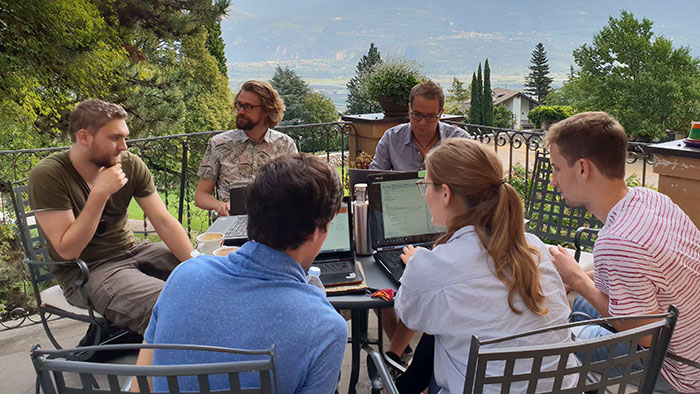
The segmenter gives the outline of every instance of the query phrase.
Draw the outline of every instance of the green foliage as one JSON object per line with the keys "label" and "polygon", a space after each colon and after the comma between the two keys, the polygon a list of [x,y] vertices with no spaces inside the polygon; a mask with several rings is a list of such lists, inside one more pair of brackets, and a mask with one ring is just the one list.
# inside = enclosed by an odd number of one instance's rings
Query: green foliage
{"label": "green foliage", "polygon": [[478,67],[477,73],[473,74],[471,85],[471,97],[469,113],[469,123],[488,126],[492,126],[494,121],[494,115],[493,100],[490,81],[490,67],[486,59],[484,67],[483,79],[481,64]]}
{"label": "green foliage", "polygon": [[303,104],[305,96],[310,92],[308,85],[295,71],[287,67],[283,68],[278,65],[274,74],[270,82],[283,100],[286,107],[283,120],[285,124],[304,123],[305,111]]}
{"label": "green foliage", "polygon": [[534,123],[536,128],[546,128],[559,121],[567,118],[571,116],[575,113],[571,106],[549,105],[542,105],[535,108],[528,113],[528,118]]}
{"label": "green foliage", "polygon": [[512,167],[511,177],[508,181],[509,184],[515,188],[523,202],[527,199],[528,186],[527,182],[531,175],[532,171],[527,170],[521,163],[517,162]]}
{"label": "green foliage", "polygon": [[478,74],[473,74],[471,85],[471,97],[469,115],[469,123],[476,124],[482,124],[483,120],[482,111],[482,98],[483,98],[481,82],[481,67],[479,64]]}
{"label": "green foliage", "polygon": [[549,68],[547,54],[542,43],[538,43],[535,49],[532,53],[530,69],[530,73],[525,77],[525,91],[531,95],[537,98],[538,101],[543,102],[551,89],[551,84],[553,80],[549,75]]}
{"label": "green foliage", "polygon": [[462,108],[463,103],[469,100],[470,96],[470,87],[464,87],[464,83],[457,78],[453,77],[451,88],[448,89],[448,94],[445,99],[445,104],[444,113],[449,114],[459,114],[464,115]]}
{"label": "green foliage", "polygon": [[597,110],[608,112],[618,120],[632,138],[640,140],[651,140],[664,137],[666,129],[685,130],[693,119],[700,119],[700,60],[691,56],[688,47],[673,48],[671,41],[661,36],[655,36],[652,30],[653,23],[647,19],[637,20],[633,14],[623,11],[619,18],[610,17],[607,25],[594,36],[592,44],[585,44],[574,51],[574,59],[579,68],[578,75],[563,86],[552,100],[547,100],[548,104],[570,104],[576,112]]}
{"label": "green foliage", "polygon": [[416,62],[401,58],[392,58],[380,63],[375,64],[369,73],[361,82],[361,90],[366,96],[376,100],[378,96],[392,97],[396,99],[396,104],[404,105],[408,103],[410,92],[413,86],[423,81],[425,78],[421,71],[421,66]]}
{"label": "green foliage", "polygon": [[16,232],[12,226],[8,224],[0,224],[0,305],[4,305],[7,310],[11,310],[17,307],[22,307],[26,309],[31,302],[30,293],[28,290],[31,286],[26,280],[23,269],[21,246],[16,236]]}
{"label": "green foliage", "polygon": [[321,123],[338,121],[339,117],[334,104],[331,99],[318,92],[311,92],[305,96],[303,100],[303,107],[306,114],[305,117],[305,123]]}
{"label": "green foliage", "polygon": [[213,82],[219,95],[219,82],[199,73],[205,79],[195,80],[190,73],[194,70],[185,59],[193,52],[186,50],[184,41],[199,36],[206,27],[213,26],[224,13],[229,4],[228,0],[217,0],[212,3],[199,0],[185,0],[174,2],[143,2],[139,0],[36,0],[5,2],[0,7],[0,66],[3,82],[0,86],[0,125],[4,129],[0,141],[0,149],[15,149],[66,144],[59,139],[67,127],[69,113],[78,101],[89,98],[98,98],[122,104],[130,114],[132,138],[144,132],[151,134],[170,134],[191,128],[185,121],[191,118],[207,118],[211,115],[199,113],[204,109],[222,112],[220,105],[231,105],[206,99],[204,104],[186,100],[194,85],[207,86]]}
{"label": "green foliage", "polygon": [[482,124],[488,126],[492,126],[494,121],[494,113],[493,102],[490,79],[490,68],[487,58],[484,65],[483,82],[482,111]]}
{"label": "green foliage", "polygon": [[494,115],[493,126],[495,127],[512,129],[514,125],[514,118],[512,112],[504,105],[499,105],[493,108]]}
{"label": "green foliage", "polygon": [[216,59],[219,70],[224,77],[228,80],[228,76],[225,53],[224,52],[225,44],[221,35],[222,34],[220,21],[206,26],[207,31],[206,46],[210,54]]}
{"label": "green foliage", "polygon": [[356,67],[356,74],[346,85],[348,89],[347,104],[347,114],[357,114],[381,112],[381,108],[378,102],[364,94],[361,88],[362,82],[375,64],[381,63],[381,55],[374,43],[371,43],[368,53],[361,58]]}

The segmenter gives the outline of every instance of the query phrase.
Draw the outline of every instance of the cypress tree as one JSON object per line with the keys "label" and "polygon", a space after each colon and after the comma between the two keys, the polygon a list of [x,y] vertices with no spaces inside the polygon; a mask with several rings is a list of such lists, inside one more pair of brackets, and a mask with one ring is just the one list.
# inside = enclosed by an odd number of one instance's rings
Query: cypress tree
{"label": "cypress tree", "polygon": [[476,74],[473,74],[471,86],[471,104],[469,112],[469,123],[474,124],[481,124],[481,103],[482,93],[481,88],[479,84],[479,78],[477,78]]}
{"label": "cypress tree", "polygon": [[487,58],[484,65],[483,82],[483,96],[482,100],[483,116],[483,125],[492,126],[494,117],[492,94],[491,95],[490,72],[490,68]]}

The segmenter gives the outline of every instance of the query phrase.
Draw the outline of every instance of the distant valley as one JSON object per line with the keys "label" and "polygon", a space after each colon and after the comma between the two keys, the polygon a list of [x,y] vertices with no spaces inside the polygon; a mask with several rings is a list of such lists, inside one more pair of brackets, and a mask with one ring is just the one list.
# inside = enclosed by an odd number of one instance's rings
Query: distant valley
{"label": "distant valley", "polygon": [[421,63],[426,74],[448,88],[454,75],[468,84],[479,63],[488,57],[492,74],[492,86],[520,90],[528,70],[531,53],[537,43],[542,41],[547,51],[555,86],[560,86],[573,62],[572,50],[593,40],[593,35],[606,25],[609,16],[618,17],[621,9],[633,12],[638,19],[646,17],[654,21],[653,32],[673,40],[675,46],[689,46],[694,56],[698,56],[700,49],[700,25],[693,20],[700,10],[700,2],[692,1],[610,1],[593,0],[585,3],[547,0],[527,2],[496,0],[485,2],[449,0],[427,3],[415,0],[383,1],[358,0],[351,2],[332,0],[298,0],[294,2],[246,0],[233,2],[228,16],[222,23],[231,88],[235,89],[247,79],[270,79],[277,64],[292,68],[315,89],[331,98],[341,111],[345,105],[345,84],[354,75],[357,62],[367,51],[373,41],[383,56],[403,56]]}

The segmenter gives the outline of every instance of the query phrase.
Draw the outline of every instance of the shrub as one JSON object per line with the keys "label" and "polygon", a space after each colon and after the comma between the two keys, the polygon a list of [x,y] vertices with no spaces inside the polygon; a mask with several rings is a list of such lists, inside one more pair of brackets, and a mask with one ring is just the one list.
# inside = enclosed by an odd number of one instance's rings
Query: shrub
{"label": "shrub", "polygon": [[574,115],[574,109],[570,106],[562,106],[554,105],[552,106],[539,106],[535,108],[528,113],[528,119],[534,123],[536,128],[546,128],[559,121]]}
{"label": "shrub", "polygon": [[393,58],[374,65],[368,75],[362,80],[361,89],[367,96],[375,100],[380,96],[392,97],[396,98],[396,104],[407,105],[411,88],[426,79],[420,70],[421,67],[419,63],[402,58]]}

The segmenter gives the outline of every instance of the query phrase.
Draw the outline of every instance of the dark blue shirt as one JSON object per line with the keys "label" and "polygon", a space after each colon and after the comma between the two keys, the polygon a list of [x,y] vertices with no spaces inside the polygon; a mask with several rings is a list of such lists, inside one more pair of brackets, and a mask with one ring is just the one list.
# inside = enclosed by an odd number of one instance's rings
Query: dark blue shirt
{"label": "dark blue shirt", "polygon": [[[332,393],[337,384],[347,339],[347,326],[344,320],[332,307],[321,290],[306,283],[304,271],[296,261],[286,254],[256,242],[249,242],[228,257],[200,256],[180,264],[169,277],[153,310],[151,320],[144,336],[146,343],[200,344],[245,349],[267,349],[274,343],[278,386],[277,393]],[[165,365],[220,361],[235,359],[230,355],[219,355],[215,358],[203,359],[200,353],[154,350],[154,365]],[[242,387],[258,386],[258,377],[242,374]],[[217,375],[211,382],[213,388],[228,388],[228,383],[224,377]],[[181,379],[181,391],[196,387],[195,379]],[[165,381],[157,378],[153,385],[156,391],[165,389]]]}

